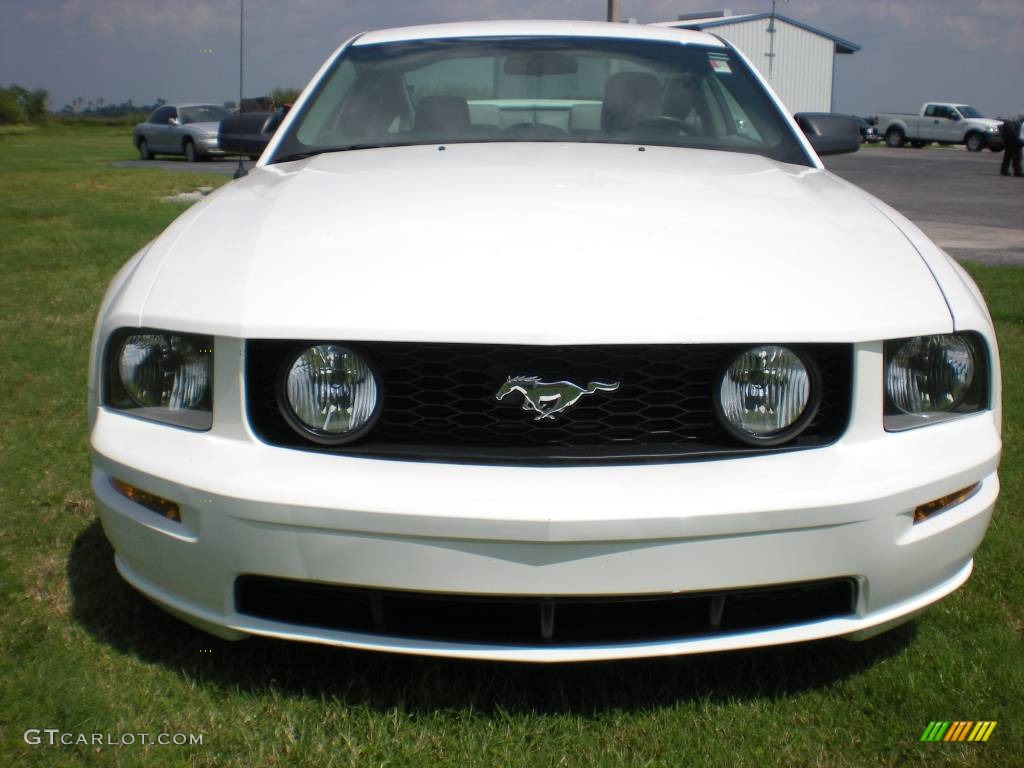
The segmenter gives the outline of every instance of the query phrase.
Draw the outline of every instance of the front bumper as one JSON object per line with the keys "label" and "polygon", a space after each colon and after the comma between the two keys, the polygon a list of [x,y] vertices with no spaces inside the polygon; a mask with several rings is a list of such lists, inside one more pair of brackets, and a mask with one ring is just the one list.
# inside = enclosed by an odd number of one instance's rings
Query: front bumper
{"label": "front bumper", "polygon": [[[305,452],[263,445],[249,432],[241,402],[238,351],[218,341],[215,365],[237,375],[218,376],[214,428],[208,433],[187,432],[99,409],[92,429],[93,486],[121,574],[136,588],[174,613],[220,636],[232,638],[253,634],[378,650],[523,661],[592,660],[688,653],[770,645],[835,636],[867,637],[905,620],[966,581],[998,495],[999,436],[995,415],[988,412],[908,432],[886,434],[881,428],[881,344],[857,345],[855,399],[849,429],[840,441],[825,448],[749,458],[656,465],[581,467],[474,466],[377,460]],[[633,642],[562,646],[477,644],[300,626],[241,614],[235,603],[235,580],[243,574],[384,589],[469,595],[589,596],[675,594],[850,577],[858,584],[856,605],[849,615],[765,629]],[[114,491],[112,477],[179,503],[182,522],[170,522]],[[914,507],[979,482],[979,491],[959,505],[915,526]]]}
{"label": "front bumper", "polygon": [[198,137],[195,141],[196,148],[199,153],[203,155],[214,156],[221,156],[227,154],[219,145],[219,141],[217,135],[210,138],[206,137]]}

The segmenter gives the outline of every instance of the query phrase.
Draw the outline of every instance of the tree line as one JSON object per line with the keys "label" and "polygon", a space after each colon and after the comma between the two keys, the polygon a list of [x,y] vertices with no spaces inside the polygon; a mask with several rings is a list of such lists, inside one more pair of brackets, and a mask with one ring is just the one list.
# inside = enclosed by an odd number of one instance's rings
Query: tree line
{"label": "tree line", "polygon": [[48,92],[44,89],[29,90],[17,84],[13,84],[7,88],[0,87],[0,124],[36,123],[41,121],[45,118],[47,110]]}
{"label": "tree line", "polygon": [[153,104],[136,105],[131,98],[119,103],[107,102],[101,97],[94,100],[87,100],[82,97],[76,97],[69,104],[65,104],[60,111],[59,115],[76,115],[88,117],[107,118],[144,113],[149,114],[157,108],[166,104],[166,100],[158,97]]}
{"label": "tree line", "polygon": [[[48,90],[40,88],[30,90],[15,83],[7,87],[0,87],[0,125],[39,123],[44,121],[48,115],[47,105],[49,98]],[[58,117],[78,117],[108,119],[124,117],[141,118],[167,103],[165,99],[157,98],[153,104],[135,104],[131,98],[119,103],[108,103],[102,97],[92,100],[76,97],[57,112]],[[272,90],[269,98],[279,105],[293,103],[300,93],[300,89],[280,87]]]}

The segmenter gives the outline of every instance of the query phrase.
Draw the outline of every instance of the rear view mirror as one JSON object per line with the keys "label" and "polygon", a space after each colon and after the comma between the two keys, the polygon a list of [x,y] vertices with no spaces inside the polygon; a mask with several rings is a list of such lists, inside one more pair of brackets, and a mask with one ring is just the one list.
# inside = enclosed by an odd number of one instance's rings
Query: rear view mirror
{"label": "rear view mirror", "polygon": [[527,75],[531,76],[575,74],[578,70],[578,64],[576,60],[563,54],[552,51],[517,54],[509,57],[504,63],[504,74],[509,75]]}
{"label": "rear view mirror", "polygon": [[796,121],[819,156],[854,152],[860,148],[861,136],[857,123],[852,116],[829,113],[799,113],[794,116]]}

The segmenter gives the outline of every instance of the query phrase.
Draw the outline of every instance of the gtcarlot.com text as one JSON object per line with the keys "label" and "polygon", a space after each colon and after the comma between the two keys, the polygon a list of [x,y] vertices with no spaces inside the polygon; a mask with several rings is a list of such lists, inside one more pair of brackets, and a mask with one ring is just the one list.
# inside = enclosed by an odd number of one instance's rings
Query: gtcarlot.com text
{"label": "gtcarlot.com text", "polygon": [[85,733],[67,732],[54,728],[33,728],[25,730],[23,737],[25,743],[34,746],[123,746],[146,745],[175,746],[203,746],[204,734],[184,733]]}

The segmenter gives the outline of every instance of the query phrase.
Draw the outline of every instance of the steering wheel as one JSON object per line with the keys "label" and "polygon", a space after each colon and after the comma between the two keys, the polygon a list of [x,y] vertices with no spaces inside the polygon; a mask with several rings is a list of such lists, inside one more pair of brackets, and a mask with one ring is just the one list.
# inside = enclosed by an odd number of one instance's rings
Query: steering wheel
{"label": "steering wheel", "polygon": [[675,131],[687,135],[692,134],[690,129],[681,119],[667,115],[659,115],[642,118],[635,121],[629,125],[630,129],[642,131],[649,131],[653,133],[669,133]]}

